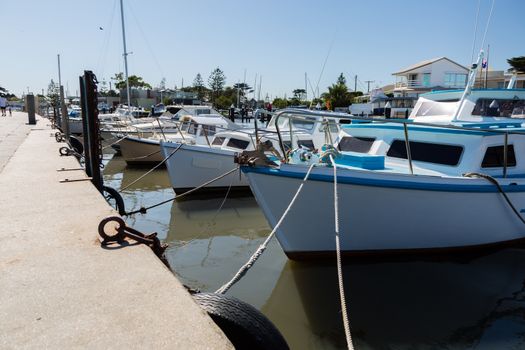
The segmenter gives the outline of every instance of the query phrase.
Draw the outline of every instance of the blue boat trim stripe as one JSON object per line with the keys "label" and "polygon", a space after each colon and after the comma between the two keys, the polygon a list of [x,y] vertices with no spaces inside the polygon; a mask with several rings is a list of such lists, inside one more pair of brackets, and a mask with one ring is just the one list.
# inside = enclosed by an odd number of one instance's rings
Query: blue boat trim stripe
{"label": "blue boat trim stripe", "polygon": [[[338,183],[359,185],[379,187],[395,188],[419,190],[450,192],[464,192],[487,193],[494,193],[498,192],[497,186],[487,181],[487,185],[469,185],[455,184],[433,183],[426,183],[411,181],[388,180],[380,179],[374,179],[363,177],[342,176],[338,174]],[[268,175],[302,179],[305,174],[264,167],[259,167],[241,166],[243,173],[255,173]],[[333,176],[329,175],[310,173],[309,180],[328,182],[333,182]],[[501,185],[502,189],[506,192],[525,192],[525,185]]]}

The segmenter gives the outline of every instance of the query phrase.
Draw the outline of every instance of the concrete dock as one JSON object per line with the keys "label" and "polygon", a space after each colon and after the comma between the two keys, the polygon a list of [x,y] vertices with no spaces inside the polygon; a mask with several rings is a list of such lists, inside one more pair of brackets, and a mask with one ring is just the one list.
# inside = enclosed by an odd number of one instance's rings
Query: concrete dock
{"label": "concrete dock", "polygon": [[36,348],[72,349],[77,348],[220,349],[233,349],[232,345],[222,332],[196,303],[177,279],[145,245],[135,245],[110,249],[101,247],[97,230],[99,222],[105,217],[116,214],[89,181],[59,182],[65,179],[81,180],[86,178],[84,171],[56,171],[63,168],[70,169],[80,168],[74,157],[59,156],[58,149],[66,144],[56,142],[49,120],[37,117],[37,125],[27,125],[27,114],[14,111],[12,117],[0,117],[0,188],[3,199],[0,203],[0,343],[1,349]]}

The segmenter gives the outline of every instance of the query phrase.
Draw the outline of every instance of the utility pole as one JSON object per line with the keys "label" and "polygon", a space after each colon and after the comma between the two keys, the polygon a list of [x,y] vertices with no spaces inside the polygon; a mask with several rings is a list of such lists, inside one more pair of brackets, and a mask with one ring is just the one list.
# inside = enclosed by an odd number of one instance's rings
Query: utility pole
{"label": "utility pole", "polygon": [[487,89],[488,85],[488,77],[489,59],[490,49],[490,45],[488,45],[487,52],[486,64],[485,71],[485,79],[484,88]]}
{"label": "utility pole", "polygon": [[367,93],[371,92],[370,91],[370,83],[376,82],[374,81],[368,80],[364,82],[367,83]]}
{"label": "utility pole", "polygon": [[358,91],[357,90],[357,77],[359,76],[355,75],[354,80],[354,92]]}

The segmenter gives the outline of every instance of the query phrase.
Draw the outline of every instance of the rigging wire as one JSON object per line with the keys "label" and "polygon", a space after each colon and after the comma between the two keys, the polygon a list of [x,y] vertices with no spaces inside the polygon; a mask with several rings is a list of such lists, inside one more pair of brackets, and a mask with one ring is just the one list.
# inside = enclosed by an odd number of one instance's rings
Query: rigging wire
{"label": "rigging wire", "polygon": [[118,0],[115,0],[113,4],[112,11],[111,9],[110,19],[108,23],[104,28],[105,34],[103,43],[97,63],[97,72],[99,72],[99,76],[104,77],[105,66],[107,61],[108,52],[111,36],[114,19],[115,12],[116,6]]}
{"label": "rigging wire", "polygon": [[143,30],[137,17],[134,12],[130,2],[128,2],[128,6],[131,13],[135,21],[144,41],[146,44],[156,66],[163,78],[166,76],[150,44]]}
{"label": "rigging wire", "polygon": [[[330,54],[333,47],[334,42],[335,42],[337,31],[337,29],[336,29],[328,50],[327,54],[324,61],[316,86],[316,91],[319,87],[320,81],[324,72],[325,67]],[[317,99],[319,97],[318,95]]]}

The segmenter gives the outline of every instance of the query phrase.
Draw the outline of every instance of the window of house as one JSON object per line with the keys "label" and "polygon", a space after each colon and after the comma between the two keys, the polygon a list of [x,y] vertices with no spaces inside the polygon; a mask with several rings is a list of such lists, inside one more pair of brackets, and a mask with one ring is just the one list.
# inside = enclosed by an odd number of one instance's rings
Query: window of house
{"label": "window of house", "polygon": [[[496,146],[488,147],[483,159],[482,164],[482,168],[497,167],[504,167],[504,145],[500,146]],[[507,166],[516,166],[516,162],[514,150],[513,145],[508,145],[507,150]]]}
{"label": "window of house", "polygon": [[422,85],[425,87],[430,87],[431,85],[431,74],[429,73],[425,73],[423,74]]}
{"label": "window of house", "polygon": [[[443,144],[409,141],[411,155],[412,161],[418,161],[454,166],[458,164],[463,151],[463,146]],[[394,140],[392,143],[390,148],[387,153],[387,156],[397,158],[407,159],[407,154],[406,145],[404,140]]]}
{"label": "window of house", "polygon": [[358,137],[344,136],[339,142],[337,146],[340,151],[349,151],[363,153],[368,153],[370,150],[376,138],[366,137]]}
{"label": "window of house", "polygon": [[230,139],[227,144],[228,147],[235,148],[243,150],[246,149],[249,144],[249,141],[234,138],[230,138]]}
{"label": "window of house", "polygon": [[445,73],[444,79],[444,83],[445,87],[450,87],[461,88],[465,87],[467,80],[467,74],[459,73]]}

